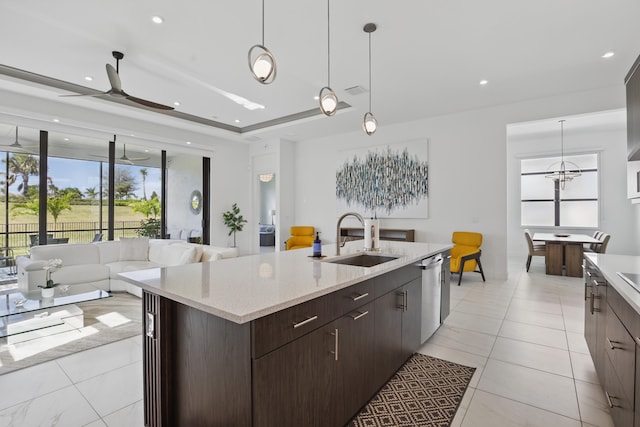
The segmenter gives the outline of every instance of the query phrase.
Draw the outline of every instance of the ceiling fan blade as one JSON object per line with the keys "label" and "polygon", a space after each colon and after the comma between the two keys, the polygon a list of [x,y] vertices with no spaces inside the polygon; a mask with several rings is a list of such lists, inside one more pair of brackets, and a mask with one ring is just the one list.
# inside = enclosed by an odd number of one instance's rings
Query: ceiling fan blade
{"label": "ceiling fan blade", "polygon": [[135,97],[128,95],[124,97],[129,100],[150,108],[164,110],[174,110],[174,107],[168,106],[150,101]]}
{"label": "ceiling fan blade", "polygon": [[115,93],[119,94],[123,92],[122,91],[121,81],[117,71],[111,64],[106,64],[106,69],[108,77],[110,82],[111,88],[110,93]]}

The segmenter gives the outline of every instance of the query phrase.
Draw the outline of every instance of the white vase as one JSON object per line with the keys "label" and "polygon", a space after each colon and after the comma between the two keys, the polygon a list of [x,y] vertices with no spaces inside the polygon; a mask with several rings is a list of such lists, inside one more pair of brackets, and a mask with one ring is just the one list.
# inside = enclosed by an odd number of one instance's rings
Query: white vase
{"label": "white vase", "polygon": [[44,298],[52,298],[54,295],[54,288],[42,288],[41,290],[43,299]]}

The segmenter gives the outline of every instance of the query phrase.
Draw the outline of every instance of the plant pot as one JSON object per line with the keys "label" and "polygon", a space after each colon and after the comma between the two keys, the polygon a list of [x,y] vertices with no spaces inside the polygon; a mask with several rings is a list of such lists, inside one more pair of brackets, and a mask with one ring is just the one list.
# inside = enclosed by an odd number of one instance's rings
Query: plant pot
{"label": "plant pot", "polygon": [[42,296],[42,298],[52,298],[54,295],[54,288],[42,288],[41,290]]}

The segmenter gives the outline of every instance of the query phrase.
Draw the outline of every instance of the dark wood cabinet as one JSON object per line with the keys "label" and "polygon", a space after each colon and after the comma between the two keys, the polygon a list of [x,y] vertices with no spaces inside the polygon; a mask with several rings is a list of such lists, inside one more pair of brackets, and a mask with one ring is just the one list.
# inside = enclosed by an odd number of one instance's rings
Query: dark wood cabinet
{"label": "dark wood cabinet", "polygon": [[604,380],[605,364],[604,366],[606,335],[606,317],[608,309],[607,300],[607,283],[596,267],[587,260],[585,260],[584,278],[585,282],[585,338],[600,380],[601,384],[604,384]]}
{"label": "dark wood cabinet", "polygon": [[318,328],[318,329],[254,361],[253,366],[253,403],[254,427],[306,426],[335,426],[337,422],[336,400],[337,376],[335,355],[337,326],[336,322]]}
{"label": "dark wood cabinet", "polygon": [[640,160],[640,55],[633,65],[625,78],[626,94],[627,120],[627,136],[628,160]]}
{"label": "dark wood cabinet", "polygon": [[[398,241],[415,242],[415,229],[380,229],[379,232],[380,240]],[[346,241],[359,240],[364,239],[364,228],[341,228],[340,233],[342,240]]]}

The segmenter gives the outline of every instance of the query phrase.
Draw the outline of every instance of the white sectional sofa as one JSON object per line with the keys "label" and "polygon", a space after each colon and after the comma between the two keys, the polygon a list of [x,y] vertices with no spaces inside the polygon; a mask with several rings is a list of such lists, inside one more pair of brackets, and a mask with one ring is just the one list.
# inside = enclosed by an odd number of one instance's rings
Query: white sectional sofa
{"label": "white sectional sofa", "polygon": [[125,291],[141,297],[141,289],[119,279],[117,273],[153,268],[179,265],[200,262],[206,262],[237,256],[237,250],[233,248],[225,248],[189,243],[178,240],[165,240],[142,238],[134,238],[92,243],[44,245],[32,247],[30,257],[19,257],[17,261],[18,273],[18,287],[23,290],[34,290],[46,281],[44,267],[50,259],[62,259],[62,267],[50,275],[54,282],[67,285],[87,283],[108,291]]}

